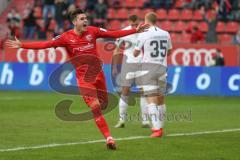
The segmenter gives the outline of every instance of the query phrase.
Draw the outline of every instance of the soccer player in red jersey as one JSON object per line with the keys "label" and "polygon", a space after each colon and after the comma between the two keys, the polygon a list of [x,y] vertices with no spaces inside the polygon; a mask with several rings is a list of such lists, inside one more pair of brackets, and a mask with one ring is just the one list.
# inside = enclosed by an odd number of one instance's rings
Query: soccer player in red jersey
{"label": "soccer player in red jersey", "polygon": [[[43,42],[21,42],[17,39],[13,40],[8,40],[6,43],[7,47],[12,48],[38,49],[42,49],[54,47],[65,47],[69,56],[70,60],[77,56],[82,55],[93,55],[99,58],[96,48],[96,38],[117,38],[125,36],[136,33],[142,32],[149,27],[146,25],[142,25],[135,29],[124,30],[114,31],[107,31],[103,29],[91,26],[88,26],[88,20],[86,14],[81,9],[77,9],[71,13],[70,17],[74,27],[73,29],[63,33],[62,35],[58,36],[52,40]],[[87,67],[82,66],[79,68],[75,68],[76,72],[77,82],[82,96],[87,105],[91,108],[96,124],[100,131],[106,139],[107,147],[109,149],[115,150],[116,148],[115,142],[111,136],[109,129],[104,117],[101,112],[102,103],[107,103],[108,101],[107,91],[104,74],[102,70],[97,76],[91,76],[95,80],[86,82],[84,79],[85,74],[87,70]],[[95,91],[95,96],[91,95],[91,96],[84,90],[82,94],[81,87],[88,88]],[[106,92],[98,92],[99,89]]]}

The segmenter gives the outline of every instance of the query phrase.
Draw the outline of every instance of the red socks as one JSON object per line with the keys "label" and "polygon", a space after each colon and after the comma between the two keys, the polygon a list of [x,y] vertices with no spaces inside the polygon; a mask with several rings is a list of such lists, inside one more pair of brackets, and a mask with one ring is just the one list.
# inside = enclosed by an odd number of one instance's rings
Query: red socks
{"label": "red socks", "polygon": [[105,138],[109,137],[110,136],[110,132],[108,126],[108,125],[105,120],[105,119],[102,114],[101,111],[100,106],[94,106],[96,107],[92,108],[92,112],[95,120],[95,122],[101,133],[102,133]]}

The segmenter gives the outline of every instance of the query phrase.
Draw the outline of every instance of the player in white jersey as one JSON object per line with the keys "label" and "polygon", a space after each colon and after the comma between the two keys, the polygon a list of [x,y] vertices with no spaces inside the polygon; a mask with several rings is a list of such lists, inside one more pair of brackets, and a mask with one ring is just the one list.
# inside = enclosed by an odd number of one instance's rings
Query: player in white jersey
{"label": "player in white jersey", "polygon": [[143,51],[142,68],[142,72],[145,72],[145,75],[141,77],[143,88],[144,94],[147,98],[148,107],[148,111],[149,117],[152,123],[152,132],[151,137],[161,137],[163,134],[163,127],[164,117],[166,110],[164,99],[164,94],[166,91],[166,86],[167,64],[167,56],[171,53],[172,45],[170,36],[168,32],[161,29],[156,26],[157,17],[155,13],[152,12],[145,15],[145,23],[149,24],[150,28],[145,32],[141,33],[138,37],[138,41],[134,52],[134,56],[141,54],[141,50]]}
{"label": "player in white jersey", "polygon": [[[114,77],[118,73],[117,68],[117,63],[118,63],[116,59],[122,46],[124,45],[123,58],[121,64],[121,70],[120,74],[121,78],[120,82],[121,90],[121,96],[119,102],[119,120],[117,124],[114,126],[117,128],[123,128],[127,119],[127,110],[129,103],[129,96],[131,88],[131,87],[134,83],[134,81],[136,85],[140,85],[140,81],[136,80],[137,72],[141,66],[142,54],[139,54],[136,58],[133,54],[136,45],[138,34],[134,34],[127,36],[123,37],[116,40],[116,48],[113,55],[113,65],[112,72]],[[148,120],[147,106],[146,102],[146,98],[142,96],[140,99],[142,125],[142,127],[147,128],[145,127],[150,128],[150,123]],[[130,25],[123,29],[127,29],[136,28],[139,24],[139,18],[135,15],[131,15],[128,20]]]}

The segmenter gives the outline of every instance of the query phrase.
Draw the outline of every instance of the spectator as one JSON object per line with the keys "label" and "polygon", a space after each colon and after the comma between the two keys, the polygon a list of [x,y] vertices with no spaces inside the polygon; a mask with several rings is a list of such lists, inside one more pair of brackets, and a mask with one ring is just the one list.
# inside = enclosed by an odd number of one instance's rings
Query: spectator
{"label": "spectator", "polygon": [[183,4],[183,8],[191,8],[191,9],[195,8],[195,0],[184,0]]}
{"label": "spectator", "polygon": [[64,23],[67,13],[67,4],[63,1],[65,0],[55,0],[55,18],[57,25],[56,32],[57,34],[61,34],[64,30]]}
{"label": "spectator", "polygon": [[220,49],[216,49],[216,56],[213,57],[214,65],[215,66],[224,66],[225,65],[225,61],[223,55],[224,54],[222,54]]}
{"label": "spectator", "polygon": [[211,8],[207,14],[206,16],[204,9],[202,10],[201,10],[204,17],[204,19],[208,25],[208,30],[206,34],[206,42],[209,43],[217,43],[217,37],[216,28],[217,24],[216,11],[214,8]]}
{"label": "spectator", "polygon": [[39,20],[37,26],[37,39],[45,40],[47,37],[46,36],[46,32],[45,25],[43,20]]}
{"label": "spectator", "polygon": [[8,27],[10,31],[10,36],[12,37],[17,36],[15,37],[20,37],[20,25],[21,17],[17,10],[14,8],[12,8],[10,12],[9,14],[8,12],[7,19]]}
{"label": "spectator", "polygon": [[227,21],[228,17],[229,13],[230,14],[232,7],[232,6],[229,0],[217,0],[218,6],[218,19],[225,21]]}
{"label": "spectator", "polygon": [[34,15],[34,10],[30,3],[28,3],[25,8],[23,14],[24,30],[24,39],[34,39],[34,37],[36,29],[36,17]]}
{"label": "spectator", "polygon": [[96,0],[88,0],[86,6],[85,10],[88,12],[92,12],[94,9],[95,4],[96,5],[98,1]]}
{"label": "spectator", "polygon": [[149,1],[145,1],[144,4],[144,8],[149,8],[149,7],[157,9],[162,8],[168,9],[171,8],[172,4],[173,4],[173,0],[147,0]]}
{"label": "spectator", "polygon": [[6,40],[10,38],[9,36],[10,34],[10,30],[6,28],[1,25],[0,26],[0,49],[3,50],[4,50],[4,45]]}
{"label": "spectator", "polygon": [[197,26],[194,26],[191,33],[191,41],[190,39],[191,43],[196,43],[205,41],[204,40],[204,36],[202,32],[201,32]]}
{"label": "spectator", "polygon": [[74,11],[76,8],[77,7],[73,4],[72,4],[68,7],[67,12],[68,20],[70,21],[65,21],[64,26],[64,31],[68,30],[73,28],[73,26],[72,22],[71,22],[69,17],[70,13]]}
{"label": "spectator", "polygon": [[233,1],[232,7],[233,6],[232,16],[233,18],[231,19],[238,21],[240,21],[240,0],[238,1]]}
{"label": "spectator", "polygon": [[55,17],[55,9],[54,0],[44,0],[43,3],[44,1],[43,6],[43,17],[45,25],[46,25],[47,21],[47,20],[49,17],[49,10],[51,13],[52,17]]}
{"label": "spectator", "polygon": [[120,8],[121,4],[120,0],[110,0],[111,3],[110,4],[113,8],[117,9]]}
{"label": "spectator", "polygon": [[183,8],[189,8],[196,9],[202,7],[200,6],[204,6],[206,9],[210,9],[211,8],[214,1],[215,0],[184,0]]}
{"label": "spectator", "polygon": [[95,26],[104,27],[107,17],[107,6],[104,2],[104,0],[98,0],[98,2],[95,6],[94,10],[94,14],[93,21]]}
{"label": "spectator", "polygon": [[233,38],[233,44],[240,45],[240,28],[237,33]]}

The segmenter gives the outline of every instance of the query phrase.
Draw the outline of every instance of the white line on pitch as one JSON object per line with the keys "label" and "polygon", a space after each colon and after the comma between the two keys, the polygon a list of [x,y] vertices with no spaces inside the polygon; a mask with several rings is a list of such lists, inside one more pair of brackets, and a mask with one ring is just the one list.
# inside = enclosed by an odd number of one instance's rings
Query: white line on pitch
{"label": "white line on pitch", "polygon": [[[9,152],[13,151],[28,150],[36,149],[49,148],[64,146],[68,146],[84,144],[90,144],[103,142],[107,141],[105,139],[101,139],[99,140],[95,140],[82,142],[78,142],[62,143],[58,143],[41,145],[25,147],[19,147],[7,149],[0,149],[0,152]],[[185,133],[181,133],[169,134],[165,136],[169,137],[188,136],[200,135],[209,134],[219,133],[232,132],[240,131],[240,128],[235,128],[237,129],[226,129],[222,130],[208,131],[195,132]],[[119,138],[115,138],[116,141],[132,140],[141,139],[146,139],[150,137],[148,136],[133,136],[131,137]]]}

